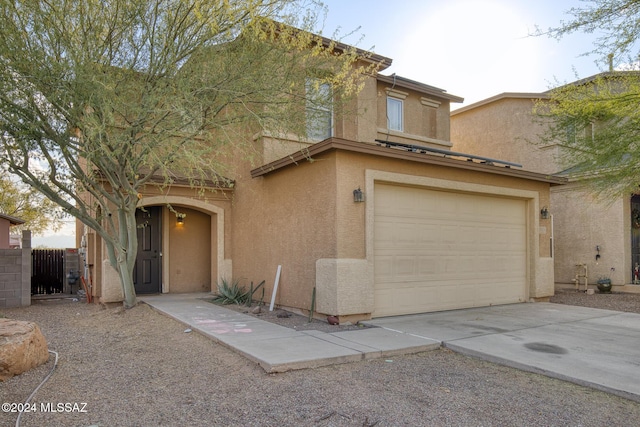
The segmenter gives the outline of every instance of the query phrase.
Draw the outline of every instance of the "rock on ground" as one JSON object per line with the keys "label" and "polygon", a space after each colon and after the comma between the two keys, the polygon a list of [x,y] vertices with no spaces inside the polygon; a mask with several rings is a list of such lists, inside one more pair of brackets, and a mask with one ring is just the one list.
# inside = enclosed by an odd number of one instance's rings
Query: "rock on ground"
{"label": "rock on ground", "polygon": [[32,322],[0,318],[0,381],[4,381],[13,376],[18,375],[42,364],[48,361],[48,351],[46,341],[38,325]]}

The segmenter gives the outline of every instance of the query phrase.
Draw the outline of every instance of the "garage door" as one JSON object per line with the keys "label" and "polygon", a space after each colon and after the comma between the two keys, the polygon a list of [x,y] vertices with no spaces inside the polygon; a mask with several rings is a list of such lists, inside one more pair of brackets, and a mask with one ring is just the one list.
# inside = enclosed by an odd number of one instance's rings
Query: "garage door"
{"label": "garage door", "polygon": [[375,304],[374,317],[446,310],[520,302],[525,301],[527,268],[526,213],[526,202],[521,200],[395,185],[375,184],[374,224]]}

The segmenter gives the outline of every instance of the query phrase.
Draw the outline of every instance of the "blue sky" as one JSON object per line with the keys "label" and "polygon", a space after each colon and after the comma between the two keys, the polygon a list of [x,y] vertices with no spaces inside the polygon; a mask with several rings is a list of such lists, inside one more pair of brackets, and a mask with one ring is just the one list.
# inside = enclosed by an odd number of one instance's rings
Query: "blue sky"
{"label": "blue sky", "polygon": [[[505,92],[539,92],[547,90],[558,82],[564,83],[595,74],[600,71],[594,62],[597,58],[580,56],[592,49],[593,36],[575,34],[559,41],[544,37],[528,37],[537,27],[546,28],[557,25],[562,19],[567,19],[566,11],[581,4],[576,0],[323,0],[328,8],[328,14],[322,26],[322,34],[331,38],[337,29],[340,35],[348,35],[342,41],[393,59],[393,64],[384,74],[392,73],[443,89],[452,94],[465,98],[464,104],[453,104],[453,109]],[[73,220],[68,225],[59,233],[33,238],[34,247],[41,244],[53,247],[75,247]]]}
{"label": "blue sky", "polygon": [[577,75],[582,78],[601,72],[594,62],[597,58],[593,56],[585,57],[581,55],[592,50],[593,35],[575,34],[558,41],[545,37],[528,37],[535,31],[536,25],[544,29],[557,25],[561,20],[570,18],[564,12],[583,3],[577,0],[420,0],[323,0],[329,9],[322,33],[331,37],[336,29],[344,35],[360,27],[355,34],[345,38],[344,42],[365,49],[373,48],[374,52],[393,59],[393,65],[384,74],[396,73],[401,76],[444,89],[450,93],[465,98],[465,103],[451,105],[453,109],[505,92],[542,92],[559,83],[574,81]]}

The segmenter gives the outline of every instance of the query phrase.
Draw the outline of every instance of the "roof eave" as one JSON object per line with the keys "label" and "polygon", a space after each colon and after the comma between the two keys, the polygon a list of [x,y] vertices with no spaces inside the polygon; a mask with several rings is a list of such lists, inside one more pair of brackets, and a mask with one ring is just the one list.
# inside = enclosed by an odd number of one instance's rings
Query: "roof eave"
{"label": "roof eave", "polygon": [[2,218],[10,222],[10,225],[21,225],[25,223],[26,221],[19,218],[4,214],[1,214],[0,212],[0,218]]}
{"label": "roof eave", "polygon": [[452,116],[484,106],[501,100],[510,99],[529,99],[533,101],[540,100],[549,99],[549,95],[545,93],[511,92],[505,92],[485,99],[451,111],[451,116]]}
{"label": "roof eave", "polygon": [[464,98],[454,95],[448,93],[443,89],[428,85],[402,77],[392,75],[388,76],[379,74],[375,77],[379,81],[399,87],[416,91],[421,93],[446,99],[452,102],[460,103],[464,102]]}
{"label": "roof eave", "polygon": [[334,150],[340,150],[417,162],[427,164],[481,172],[543,182],[553,185],[562,185],[568,183],[565,178],[528,171],[503,167],[482,163],[453,159],[436,155],[417,153],[390,148],[375,144],[352,141],[336,138],[329,138],[310,147],[264,165],[252,170],[251,174],[252,178],[264,176],[275,172],[281,169],[307,161],[315,156]]}

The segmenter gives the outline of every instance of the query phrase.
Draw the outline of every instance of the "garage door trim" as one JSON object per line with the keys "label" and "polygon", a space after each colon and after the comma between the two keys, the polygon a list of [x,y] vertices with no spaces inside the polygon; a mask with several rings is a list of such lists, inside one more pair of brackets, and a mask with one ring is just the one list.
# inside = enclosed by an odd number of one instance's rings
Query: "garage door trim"
{"label": "garage door trim", "polygon": [[[398,185],[405,185],[419,187],[427,189],[516,199],[525,200],[527,256],[525,297],[529,298],[535,278],[536,264],[539,252],[539,244],[538,240],[539,226],[536,214],[539,210],[539,196],[537,191],[524,190],[513,188],[426,177],[374,170],[365,170],[366,222],[366,256],[370,266],[374,267],[374,256],[375,192],[375,183]],[[374,292],[374,284],[373,281],[370,285],[370,291]]]}

